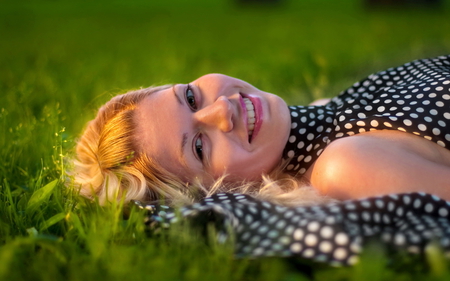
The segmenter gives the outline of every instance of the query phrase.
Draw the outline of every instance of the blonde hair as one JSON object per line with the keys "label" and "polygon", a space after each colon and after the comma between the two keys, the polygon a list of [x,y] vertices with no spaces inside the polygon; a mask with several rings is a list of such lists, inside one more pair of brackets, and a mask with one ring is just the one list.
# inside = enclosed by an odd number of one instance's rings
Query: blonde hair
{"label": "blonde hair", "polygon": [[318,195],[315,190],[296,178],[282,174],[282,165],[269,175],[263,176],[261,182],[226,183],[226,175],[218,179],[211,187],[205,187],[199,182],[189,184],[182,181],[176,176],[159,165],[149,156],[141,152],[137,144],[135,129],[134,111],[142,100],[153,93],[166,89],[171,86],[159,86],[132,91],[114,97],[100,108],[95,119],[89,122],[76,147],[76,158],[73,169],[70,173],[73,177],[76,185],[80,186],[80,194],[89,198],[98,198],[100,204],[120,198],[126,202],[130,200],[155,201],[164,200],[165,204],[177,205],[190,203],[217,192],[238,192],[253,195],[262,199],[285,205],[303,205],[330,202],[329,198]]}

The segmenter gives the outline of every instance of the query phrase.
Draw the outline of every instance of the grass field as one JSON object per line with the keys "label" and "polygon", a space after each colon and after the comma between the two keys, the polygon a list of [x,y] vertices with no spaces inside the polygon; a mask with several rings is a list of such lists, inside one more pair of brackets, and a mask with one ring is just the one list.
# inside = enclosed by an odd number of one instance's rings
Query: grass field
{"label": "grass field", "polygon": [[404,256],[390,257],[376,245],[365,252],[361,263],[355,267],[337,269],[292,259],[233,260],[230,245],[218,245],[211,240],[209,245],[187,226],[180,226],[158,236],[148,237],[145,232],[142,213],[133,209],[127,221],[123,217],[121,204],[101,208],[77,197],[73,191],[62,184],[75,142],[86,122],[94,117],[96,108],[113,95],[129,89],[161,84],[190,81],[203,74],[216,72],[238,77],[266,90],[283,96],[290,104],[302,104],[321,97],[330,97],[372,72],[419,58],[450,53],[450,3],[444,1],[438,9],[415,8],[369,9],[361,1],[287,0],[280,5],[267,7],[241,6],[230,0],[203,0],[57,1],[2,1],[0,5],[0,225],[0,280],[306,280],[308,275],[299,271],[298,267],[308,267],[312,276],[320,280],[398,280],[449,280],[448,264],[435,248],[423,260]]}

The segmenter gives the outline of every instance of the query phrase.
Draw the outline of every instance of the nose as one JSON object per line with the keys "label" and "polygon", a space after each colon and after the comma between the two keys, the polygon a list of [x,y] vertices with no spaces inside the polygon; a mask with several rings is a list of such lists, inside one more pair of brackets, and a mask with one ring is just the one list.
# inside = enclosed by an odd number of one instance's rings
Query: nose
{"label": "nose", "polygon": [[215,127],[224,132],[230,132],[233,128],[233,124],[232,115],[233,117],[232,109],[232,105],[229,99],[224,96],[220,96],[211,104],[203,108],[195,113],[195,117],[197,122],[202,126],[207,127]]}

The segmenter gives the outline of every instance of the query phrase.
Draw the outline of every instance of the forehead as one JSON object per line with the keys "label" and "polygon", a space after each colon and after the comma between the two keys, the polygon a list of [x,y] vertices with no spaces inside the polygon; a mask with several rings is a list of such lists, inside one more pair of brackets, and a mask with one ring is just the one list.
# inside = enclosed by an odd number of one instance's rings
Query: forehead
{"label": "forehead", "polygon": [[181,156],[181,145],[183,138],[184,128],[183,123],[178,110],[179,105],[173,93],[173,88],[169,88],[153,93],[140,102],[136,108],[134,116],[137,128],[136,133],[137,144],[141,151],[146,154],[164,168],[170,172],[174,173],[184,180],[188,179],[192,172]]}

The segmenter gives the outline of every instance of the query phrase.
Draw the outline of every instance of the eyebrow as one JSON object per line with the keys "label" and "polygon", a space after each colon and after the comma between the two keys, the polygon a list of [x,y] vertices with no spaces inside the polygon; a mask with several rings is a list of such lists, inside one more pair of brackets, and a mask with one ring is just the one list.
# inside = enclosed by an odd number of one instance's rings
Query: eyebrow
{"label": "eyebrow", "polygon": [[187,133],[183,133],[182,140],[180,148],[180,153],[182,157],[181,157],[186,164],[186,161],[184,155],[184,151],[187,141]]}
{"label": "eyebrow", "polygon": [[[184,151],[187,143],[187,137],[188,139],[187,133],[183,133],[182,138],[181,144],[180,146],[180,150],[179,155],[180,153],[181,164],[187,169],[189,169],[185,155]],[[172,86],[172,91],[177,100],[179,104],[183,106],[183,103],[179,96],[177,94],[175,90],[175,86],[177,86],[176,85]]]}

